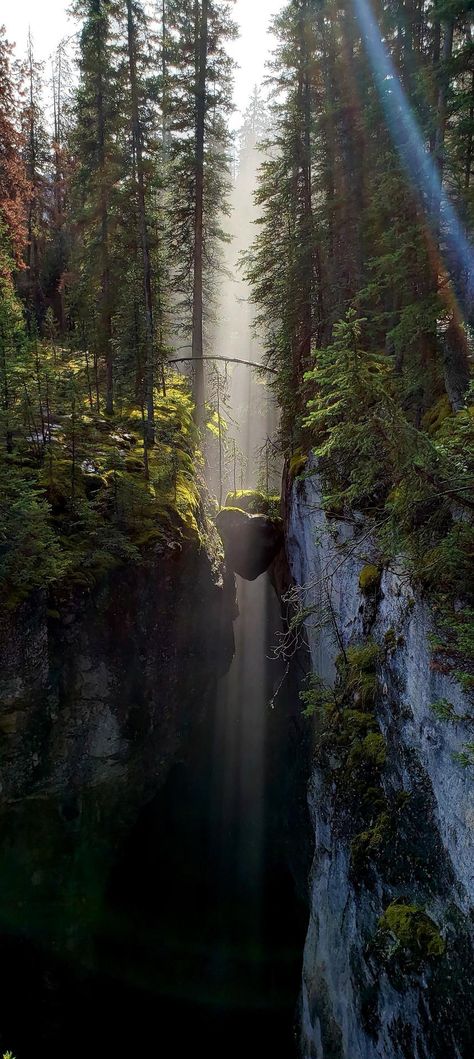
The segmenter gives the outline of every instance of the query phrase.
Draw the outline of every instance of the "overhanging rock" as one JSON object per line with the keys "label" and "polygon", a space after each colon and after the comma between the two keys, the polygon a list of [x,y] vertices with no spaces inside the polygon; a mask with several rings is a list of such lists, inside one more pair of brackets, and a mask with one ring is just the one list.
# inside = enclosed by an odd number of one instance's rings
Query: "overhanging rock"
{"label": "overhanging rock", "polygon": [[251,515],[238,508],[222,508],[216,519],[216,524],[223,542],[227,565],[236,573],[247,580],[253,581],[270,567],[283,546],[283,526],[281,520],[260,514]]}

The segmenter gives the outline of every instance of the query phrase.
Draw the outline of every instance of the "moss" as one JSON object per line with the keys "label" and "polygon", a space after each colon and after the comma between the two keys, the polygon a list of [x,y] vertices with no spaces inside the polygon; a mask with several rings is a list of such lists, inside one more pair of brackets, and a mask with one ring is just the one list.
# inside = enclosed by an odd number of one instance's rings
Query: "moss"
{"label": "moss", "polygon": [[146,530],[135,538],[135,544],[141,549],[145,549],[162,542],[167,539],[163,524]]}
{"label": "moss", "polygon": [[362,793],[361,800],[361,805],[367,812],[371,823],[375,815],[387,810],[387,801],[382,787],[379,785],[366,787]]}
{"label": "moss", "polygon": [[289,463],[289,476],[291,481],[298,477],[304,470],[309,458],[308,454],[304,453],[299,448],[292,456]]}
{"label": "moss", "polygon": [[144,474],[144,462],[136,457],[132,456],[127,456],[124,462],[124,466],[127,472],[133,474]]}
{"label": "moss", "polygon": [[397,645],[397,637],[394,629],[391,626],[386,632],[384,636],[384,644],[388,652],[389,651],[394,650]]}
{"label": "moss", "polygon": [[[141,412],[122,402],[119,412],[109,420],[90,411],[85,397],[82,408],[77,403],[74,439],[68,397],[55,410],[55,443],[26,482],[24,469],[21,480],[23,493],[28,487],[36,504],[40,504],[51,540],[44,554],[55,557],[54,576],[50,575],[51,562],[36,564],[33,577],[25,567],[17,542],[14,558],[18,554],[18,584],[7,584],[4,593],[15,607],[38,584],[54,584],[59,599],[72,583],[88,590],[121,563],[140,560],[140,551],[159,541],[181,542],[190,538],[202,545],[207,529],[196,474],[201,458],[196,448],[197,434],[193,419],[193,404],[186,383],[179,379],[170,379],[166,398],[156,396],[157,440],[148,450],[149,478],[145,480],[144,447],[138,433],[141,428]],[[40,545],[39,531],[34,524],[28,542],[29,553],[34,557],[35,531]],[[75,466],[71,458],[73,439],[76,454]]]}
{"label": "moss", "polygon": [[422,425],[425,431],[432,435],[436,435],[445,421],[453,416],[451,405],[447,395],[443,394],[438,400],[424,415],[422,421]]}
{"label": "moss", "polygon": [[340,808],[349,815],[359,831],[368,829],[366,823],[371,826],[374,816],[386,808],[386,801],[381,786],[381,772],[386,760],[387,748],[374,711],[378,686],[376,668],[384,653],[383,649],[368,639],[365,643],[348,648],[337,660],[338,677],[332,695],[325,708],[326,722],[319,736],[319,751],[321,766],[335,785],[334,794]]}
{"label": "moss", "polygon": [[346,768],[349,770],[360,769],[365,766],[374,766],[377,770],[383,767],[386,759],[386,744],[384,738],[381,733],[373,731],[368,733],[363,739],[356,739],[352,744],[346,762]]}
{"label": "moss", "polygon": [[85,476],[78,467],[73,468],[72,460],[62,455],[47,461],[40,470],[38,485],[44,492],[45,497],[51,508],[53,516],[58,516],[63,514],[72,498],[73,492],[76,499],[83,497],[85,493]]}
{"label": "moss", "polygon": [[385,739],[381,733],[373,732],[368,733],[363,742],[363,752],[366,759],[381,767],[385,764],[387,751]]}
{"label": "moss", "polygon": [[262,508],[265,503],[265,494],[258,490],[242,490],[244,489],[233,492],[229,492],[226,497],[225,503],[225,507],[236,507],[254,513],[263,513]]}
{"label": "moss", "polygon": [[362,569],[359,576],[359,589],[365,594],[375,594],[379,589],[381,577],[381,570],[376,566],[372,564],[367,564]]}
{"label": "moss", "polygon": [[376,818],[373,824],[367,829],[356,835],[351,844],[351,857],[353,866],[356,872],[361,872],[370,859],[374,856],[383,848],[392,832],[393,828],[393,819],[389,811],[383,810]]}
{"label": "moss", "polygon": [[345,655],[339,655],[336,663],[339,674],[343,698],[350,697],[354,703],[366,710],[374,706],[378,683],[376,673],[376,666],[381,661],[383,654],[382,649],[372,641],[368,641],[364,644],[347,648]]}
{"label": "moss", "polygon": [[280,511],[281,499],[279,495],[275,495],[267,494],[259,490],[237,490],[237,492],[228,492],[225,502],[225,507],[238,508],[250,514],[279,515]]}
{"label": "moss", "polygon": [[445,943],[436,924],[422,907],[412,904],[407,904],[400,900],[396,900],[389,905],[379,920],[379,928],[381,944],[390,958],[399,952],[418,964],[430,957],[439,957],[445,952]]}
{"label": "moss", "polygon": [[367,731],[375,730],[377,723],[373,714],[357,710],[346,708],[342,713],[345,728],[349,733],[355,736],[366,735]]}
{"label": "moss", "polygon": [[356,646],[349,647],[346,652],[347,660],[350,668],[357,669],[363,672],[370,673],[375,671],[377,665],[382,659],[383,653],[379,645],[371,640],[367,640],[364,644]]}
{"label": "moss", "polygon": [[392,860],[397,841],[400,818],[411,798],[411,793],[401,790],[389,799],[380,785],[378,787],[368,788],[364,791],[360,802],[363,816],[367,819],[367,825],[355,835],[351,843],[351,861],[356,880],[367,868],[371,861],[388,855]]}
{"label": "moss", "polygon": [[374,707],[378,686],[378,682],[375,674],[353,672],[349,679],[349,685],[352,691],[353,700],[366,709]]}
{"label": "moss", "polygon": [[87,472],[83,472],[82,475],[84,490],[87,497],[93,497],[102,490],[108,488],[109,483],[107,478],[103,475]]}

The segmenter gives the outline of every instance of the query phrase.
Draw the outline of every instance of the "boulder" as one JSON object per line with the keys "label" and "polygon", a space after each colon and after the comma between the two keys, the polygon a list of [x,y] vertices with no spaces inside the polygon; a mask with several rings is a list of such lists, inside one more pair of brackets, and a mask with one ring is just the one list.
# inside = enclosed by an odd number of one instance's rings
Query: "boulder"
{"label": "boulder", "polygon": [[269,515],[273,517],[278,517],[280,513],[281,500],[280,495],[271,495],[258,490],[238,490],[237,492],[228,492],[225,503],[225,508],[229,507],[238,508],[245,511],[250,514],[260,514]]}
{"label": "boulder", "polygon": [[223,542],[227,566],[246,580],[253,581],[270,567],[283,546],[283,521],[261,514],[251,515],[238,508],[229,507],[221,509],[216,519],[216,525]]}

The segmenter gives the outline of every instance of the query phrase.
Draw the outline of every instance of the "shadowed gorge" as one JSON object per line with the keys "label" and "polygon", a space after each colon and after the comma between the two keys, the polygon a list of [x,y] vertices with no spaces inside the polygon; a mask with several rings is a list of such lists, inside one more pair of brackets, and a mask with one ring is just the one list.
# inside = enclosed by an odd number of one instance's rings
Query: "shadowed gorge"
{"label": "shadowed gorge", "polygon": [[15,0],[0,23],[0,1059],[347,1059],[473,1059],[474,1045],[474,0],[63,0]]}
{"label": "shadowed gorge", "polygon": [[[272,712],[268,704],[281,678],[281,665],[267,660],[280,622],[278,602],[266,576],[250,585],[240,582],[235,656],[227,676],[221,678],[203,719],[192,724],[190,745],[181,740],[179,757],[151,802],[140,797],[131,813],[133,789],[125,787],[115,809],[123,818],[98,822],[96,815],[109,812],[100,788],[92,798],[90,809],[61,799],[62,833],[57,834],[67,861],[62,879],[58,849],[52,851],[57,865],[45,888],[41,878],[52,871],[40,844],[33,844],[33,821],[15,841],[29,878],[27,937],[22,941],[18,922],[8,921],[4,894],[2,912],[2,947],[8,958],[1,976],[3,994],[8,1000],[2,1031],[21,1056],[33,1050],[38,1056],[82,1055],[88,1047],[95,1054],[109,1048],[118,1056],[149,1045],[158,1024],[162,1037],[170,1041],[178,1031],[181,1048],[206,1047],[210,1055],[239,1055],[249,1037],[261,1048],[270,1041],[284,1055],[296,1054],[295,1031],[300,965],[306,915],[295,888],[304,889],[304,875],[294,878],[299,846],[305,834],[304,795],[304,738],[297,718],[293,714],[294,693],[285,692]],[[25,995],[35,1001],[35,1019],[24,1023],[20,1017]],[[72,885],[75,875],[76,905],[65,899],[62,887]],[[300,752],[300,764],[287,760],[290,749]],[[49,830],[52,842],[55,810],[52,797]],[[63,952],[57,948],[62,933]]]}

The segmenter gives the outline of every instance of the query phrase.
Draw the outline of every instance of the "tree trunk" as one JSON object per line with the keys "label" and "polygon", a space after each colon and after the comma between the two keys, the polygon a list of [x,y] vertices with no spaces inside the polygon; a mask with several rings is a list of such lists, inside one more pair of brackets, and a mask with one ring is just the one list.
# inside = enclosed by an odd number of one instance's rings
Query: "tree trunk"
{"label": "tree trunk", "polygon": [[464,188],[465,192],[469,192],[470,187],[472,164],[473,133],[474,115],[474,71],[471,76],[471,91],[469,113],[469,129],[466,150],[466,155],[464,167]]}
{"label": "tree trunk", "polygon": [[469,350],[467,337],[457,314],[454,314],[442,339],[443,365],[446,391],[454,413],[464,406],[466,392],[470,383]]}
{"label": "tree trunk", "polygon": [[166,160],[168,155],[168,101],[167,78],[167,58],[166,41],[167,37],[166,14],[166,0],[162,0],[161,22],[162,44],[161,64],[162,84],[162,98],[161,102],[162,108],[162,146],[163,160]]}
{"label": "tree trunk", "polygon": [[[441,204],[445,157],[445,141],[448,112],[449,72],[447,68],[453,53],[454,18],[443,23],[442,71],[439,84],[434,155],[437,166],[439,183],[435,190],[432,201],[432,219],[436,249],[439,257],[441,230]],[[442,339],[443,364],[446,390],[454,412],[462,407],[465,393],[469,384],[469,353],[467,339],[457,312],[454,310],[445,335]],[[437,284],[440,277],[436,276]]]}
{"label": "tree trunk", "polygon": [[[64,267],[64,193],[63,189],[64,181],[62,153],[62,43],[57,48],[57,78],[53,73],[54,119],[55,136],[54,151],[54,186],[55,224],[61,259],[61,273]],[[58,291],[58,313],[60,334],[64,335],[66,331],[66,317],[63,279],[61,274]]]}
{"label": "tree trunk", "polygon": [[340,296],[341,290],[340,284],[336,282],[336,198],[335,175],[337,171],[336,158],[335,128],[333,112],[337,93],[337,80],[335,70],[335,46],[333,25],[325,20],[322,12],[318,17],[318,24],[321,41],[323,88],[323,114],[322,133],[326,163],[323,170],[323,181],[326,204],[325,210],[327,219],[327,251],[325,257],[324,277],[321,270],[321,282],[322,290],[321,299],[324,304],[318,337],[318,344],[325,345],[331,341],[333,323],[342,315],[343,303]]}
{"label": "tree trunk", "polygon": [[444,150],[447,119],[447,105],[449,86],[449,75],[446,67],[452,56],[453,44],[454,22],[450,20],[445,22],[443,28],[442,68],[438,91],[437,116],[434,146],[434,157],[437,168],[439,180],[439,186],[434,189],[431,208],[433,228],[436,247],[439,251],[440,233],[441,198],[444,168]]}
{"label": "tree trunk", "polygon": [[203,217],[204,195],[204,152],[206,101],[206,86],[208,39],[208,0],[195,0],[195,67],[196,73],[195,128],[195,171],[196,175],[194,234],[193,285],[192,333],[192,355],[194,367],[194,376],[193,380],[196,422],[202,428],[205,418],[205,398],[203,352]]}
{"label": "tree trunk", "polygon": [[34,314],[36,324],[38,324],[42,300],[40,286],[38,244],[36,231],[38,184],[37,161],[37,131],[35,125],[34,94],[34,60],[32,39],[30,30],[28,36],[28,70],[29,92],[29,126],[28,130],[29,148],[29,170],[28,174],[31,186],[31,194],[28,206],[28,219],[27,223],[28,233],[27,254],[29,295],[28,300],[29,317]]}
{"label": "tree trunk", "polygon": [[146,351],[145,378],[146,431],[148,445],[153,444],[155,439],[154,396],[154,332],[150,252],[146,216],[144,171],[141,127],[139,113],[136,59],[137,52],[136,41],[136,30],[133,12],[132,0],[127,0],[128,50],[132,114],[132,133],[136,164],[136,170],[138,223],[142,254],[144,302],[145,312],[145,347]]}
{"label": "tree trunk", "polygon": [[110,286],[109,239],[109,221],[107,196],[105,182],[105,173],[107,161],[106,154],[106,125],[104,101],[104,89],[102,71],[102,41],[101,36],[102,32],[99,21],[98,28],[99,39],[98,44],[97,114],[100,182],[101,251],[102,259],[101,294],[102,340],[103,352],[106,368],[106,395],[105,410],[108,415],[114,414],[113,376],[112,321]]}

